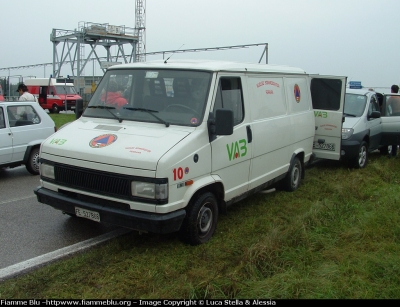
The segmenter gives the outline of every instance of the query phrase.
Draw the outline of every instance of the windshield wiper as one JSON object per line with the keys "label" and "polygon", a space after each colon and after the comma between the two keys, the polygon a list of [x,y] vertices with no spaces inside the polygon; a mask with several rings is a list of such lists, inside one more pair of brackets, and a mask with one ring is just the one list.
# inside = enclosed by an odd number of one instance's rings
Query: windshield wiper
{"label": "windshield wiper", "polygon": [[169,127],[170,124],[154,114],[152,113],[158,113],[158,111],[154,110],[147,109],[143,108],[139,108],[123,107],[123,109],[135,111],[138,111],[145,112],[151,115],[155,118],[160,122],[162,123],[167,127]]}
{"label": "windshield wiper", "polygon": [[122,118],[118,116],[109,110],[114,109],[114,110],[117,108],[109,106],[104,106],[98,105],[96,106],[88,106],[88,108],[94,108],[105,109],[116,118],[119,122],[120,123],[122,122]]}

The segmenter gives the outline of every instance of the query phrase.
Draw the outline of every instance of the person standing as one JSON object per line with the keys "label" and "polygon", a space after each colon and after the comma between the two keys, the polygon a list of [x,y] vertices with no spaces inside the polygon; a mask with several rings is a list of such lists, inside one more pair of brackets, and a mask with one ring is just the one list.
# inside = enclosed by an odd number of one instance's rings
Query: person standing
{"label": "person standing", "polygon": [[[387,101],[387,107],[389,107],[390,105],[391,111],[391,116],[399,116],[400,114],[400,96],[390,96],[388,100]],[[396,140],[392,145],[392,148],[391,155],[396,158],[397,153],[399,138],[398,140],[398,136]],[[398,94],[399,89],[399,85],[392,85],[391,88],[391,93]]]}
{"label": "person standing", "polygon": [[35,96],[30,93],[29,92],[27,87],[24,83],[20,83],[18,86],[17,92],[20,94],[19,101],[36,101],[36,100]]}

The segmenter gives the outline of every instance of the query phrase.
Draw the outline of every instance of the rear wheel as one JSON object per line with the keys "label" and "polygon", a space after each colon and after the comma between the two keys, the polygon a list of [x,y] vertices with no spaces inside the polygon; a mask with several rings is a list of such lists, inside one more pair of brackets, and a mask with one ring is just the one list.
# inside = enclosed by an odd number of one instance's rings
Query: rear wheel
{"label": "rear wheel", "polygon": [[355,168],[363,168],[367,165],[368,159],[368,144],[364,141],[362,142],[361,142],[358,153],[358,156],[354,158],[351,160],[350,161],[351,166]]}
{"label": "rear wheel", "polygon": [[390,155],[392,151],[392,146],[390,145],[382,147],[379,150],[381,154],[386,155]]}
{"label": "rear wheel", "polygon": [[285,178],[281,181],[277,187],[283,190],[291,192],[296,190],[299,187],[302,176],[303,169],[302,166],[300,159],[297,157],[295,157],[291,166]]}
{"label": "rear wheel", "polygon": [[30,153],[29,158],[26,164],[26,168],[28,171],[29,172],[34,175],[39,175],[39,147],[35,147],[37,148],[33,148]]}
{"label": "rear wheel", "polygon": [[59,107],[58,106],[54,104],[52,108],[52,113],[57,114],[60,112]]}
{"label": "rear wheel", "polygon": [[217,201],[215,197],[212,193],[208,192],[207,193],[201,194],[193,203],[188,206],[186,217],[181,229],[182,239],[186,242],[192,245],[198,245],[206,242],[210,240],[213,235],[215,231],[218,219],[218,206]]}

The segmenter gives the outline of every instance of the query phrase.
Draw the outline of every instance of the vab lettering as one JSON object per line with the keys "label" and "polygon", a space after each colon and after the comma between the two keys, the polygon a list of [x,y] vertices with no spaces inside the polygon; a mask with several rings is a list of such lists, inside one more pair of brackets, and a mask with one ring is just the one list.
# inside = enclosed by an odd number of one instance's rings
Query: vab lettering
{"label": "vab lettering", "polygon": [[328,117],[328,113],[324,111],[314,111],[314,116],[317,117],[326,118]]}
{"label": "vab lettering", "polygon": [[237,159],[246,155],[247,153],[247,143],[245,139],[242,139],[231,144],[231,146],[227,145],[226,144],[229,160],[230,161]]}

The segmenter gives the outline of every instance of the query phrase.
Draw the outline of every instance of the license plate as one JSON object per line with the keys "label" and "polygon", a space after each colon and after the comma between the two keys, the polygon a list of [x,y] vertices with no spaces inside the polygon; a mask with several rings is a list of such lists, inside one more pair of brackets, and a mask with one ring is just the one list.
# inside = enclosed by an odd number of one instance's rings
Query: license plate
{"label": "license plate", "polygon": [[331,151],[335,151],[335,144],[333,143],[322,143],[314,142],[313,147],[314,149],[318,149]]}
{"label": "license plate", "polygon": [[75,210],[76,216],[92,220],[98,222],[100,222],[100,214],[97,212],[81,208],[77,207],[75,207]]}

